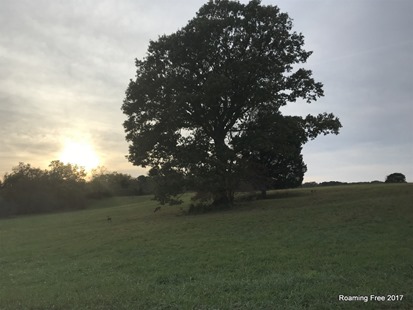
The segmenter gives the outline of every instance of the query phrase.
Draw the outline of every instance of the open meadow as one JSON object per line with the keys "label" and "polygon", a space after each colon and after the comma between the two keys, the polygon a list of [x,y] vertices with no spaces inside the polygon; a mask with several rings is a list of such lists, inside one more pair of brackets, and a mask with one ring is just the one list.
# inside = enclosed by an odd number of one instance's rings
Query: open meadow
{"label": "open meadow", "polygon": [[[188,203],[181,206],[163,206],[159,212],[152,212],[158,204],[148,196],[132,197],[117,197],[94,202],[88,209],[81,211],[21,217],[0,220],[0,309],[354,309],[413,309],[413,184],[378,184],[374,185],[354,185],[287,190],[270,192],[269,199],[242,201],[232,210],[193,216],[183,214],[182,209],[188,208]],[[369,301],[339,301],[339,296],[369,296]],[[394,301],[370,301],[370,295],[383,296],[394,295]]]}

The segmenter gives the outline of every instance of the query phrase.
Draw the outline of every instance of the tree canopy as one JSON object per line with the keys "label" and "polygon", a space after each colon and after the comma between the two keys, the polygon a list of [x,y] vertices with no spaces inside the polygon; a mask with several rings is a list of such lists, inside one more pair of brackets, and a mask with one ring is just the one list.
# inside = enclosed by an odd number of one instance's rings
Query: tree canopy
{"label": "tree canopy", "polygon": [[385,183],[406,183],[406,178],[404,174],[400,173],[392,173],[386,177]]}
{"label": "tree canopy", "polygon": [[235,138],[235,144],[243,158],[244,176],[244,181],[251,184],[253,188],[262,192],[262,196],[265,197],[267,189],[291,188],[299,186],[302,182],[305,173],[307,168],[303,161],[301,153],[302,145],[306,139],[306,133],[302,127],[300,118],[278,114],[272,114],[266,113],[259,116],[253,121],[248,124],[248,127],[244,134]]}
{"label": "tree canopy", "polygon": [[[176,177],[177,173],[186,178],[196,189],[211,193],[214,204],[223,205],[232,203],[237,183],[242,177],[247,177],[244,167],[259,164],[271,178],[284,174],[284,180],[289,178],[288,166],[298,177],[297,181],[301,182],[305,167],[300,153],[302,144],[322,133],[338,133],[341,124],[333,114],[302,117],[289,117],[281,115],[280,108],[290,102],[304,100],[310,103],[323,95],[322,83],[314,81],[311,70],[298,67],[312,54],[304,49],[304,36],[292,31],[292,22],[288,15],[272,5],[261,5],[260,1],[254,0],[245,5],[235,1],[216,0],[207,2],[185,27],[170,35],[163,35],[156,41],[150,42],[146,57],[142,60],[136,60],[136,78],[130,81],[122,108],[127,117],[124,123],[126,138],[130,143],[128,159],[135,165],[152,167],[160,175]],[[177,194],[175,186],[169,196]]]}
{"label": "tree canopy", "polygon": [[65,164],[57,160],[51,162],[48,171],[33,167],[30,164],[20,163],[12,169],[12,173],[5,175],[0,195],[5,199],[0,207],[0,216],[36,213],[60,210],[80,209],[85,207],[84,191],[85,189],[85,179],[86,174],[84,169],[75,165]]}

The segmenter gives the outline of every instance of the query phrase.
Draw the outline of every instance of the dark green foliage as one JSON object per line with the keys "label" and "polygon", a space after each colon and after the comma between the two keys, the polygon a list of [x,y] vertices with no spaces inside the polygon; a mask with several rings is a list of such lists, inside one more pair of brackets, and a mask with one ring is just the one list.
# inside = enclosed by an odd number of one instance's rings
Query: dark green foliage
{"label": "dark green foliage", "polygon": [[307,139],[305,129],[300,122],[303,120],[298,117],[284,116],[280,114],[259,114],[254,121],[249,123],[244,133],[233,140],[235,147],[239,149],[242,159],[240,162],[244,170],[245,182],[251,184],[254,189],[261,191],[264,199],[268,189],[294,188],[301,185],[304,175],[307,169],[301,154],[302,145]]}
{"label": "dark green foliage", "polygon": [[406,178],[404,174],[400,173],[392,173],[386,177],[385,183],[406,183]]}
{"label": "dark green foliage", "polygon": [[87,198],[101,199],[107,197],[118,196],[146,195],[155,193],[155,180],[153,177],[141,176],[137,178],[133,178],[129,175],[115,172],[108,172],[104,167],[100,167],[92,171],[92,178],[86,183],[86,174],[84,168],[69,164],[65,164],[57,160],[50,163],[48,171],[33,167],[29,164],[19,163],[19,165],[13,168],[12,173],[4,175],[4,182],[0,182],[0,217],[23,214],[28,214],[50,212],[61,210],[71,210],[85,208]]}
{"label": "dark green foliage", "polygon": [[3,216],[11,215],[39,213],[52,211],[85,208],[85,170],[75,165],[65,164],[59,161],[52,161],[49,166],[50,170],[42,170],[38,168],[34,168],[29,164],[19,163],[19,165],[13,168],[12,173],[4,175],[4,183],[1,192],[2,198],[0,214]]}
{"label": "dark green foliage", "polygon": [[324,181],[326,182],[322,182],[318,185],[321,186],[339,186],[349,184],[345,182],[335,181]]}
{"label": "dark green foliage", "polygon": [[155,199],[159,201],[163,205],[167,203],[171,205],[178,204],[183,201],[178,197],[185,191],[185,180],[183,175],[177,171],[168,167],[169,166],[165,166],[160,169],[152,168],[149,172],[149,176],[153,181],[154,187],[154,191]]}
{"label": "dark green foliage", "polygon": [[[261,158],[246,155],[249,151],[238,145],[246,135],[249,141],[263,139],[262,131],[273,130],[271,122],[261,131],[255,131],[256,135],[247,131],[258,124],[263,115],[278,117],[280,107],[300,99],[310,103],[323,95],[322,84],[312,79],[312,71],[296,67],[308,59],[311,53],[303,49],[304,37],[292,31],[292,20],[277,7],[261,5],[260,1],[252,1],[247,4],[231,1],[210,1],[201,8],[195,17],[185,27],[173,34],[161,36],[156,42],[151,40],[146,57],[142,60],[136,60],[136,79],[130,82],[122,108],[128,119],[124,123],[126,138],[130,143],[128,159],[135,165],[150,166],[158,171],[166,170],[165,176],[174,174],[191,181],[196,190],[210,193],[214,205],[231,204],[240,179],[246,177],[243,165],[245,161],[271,168],[272,172],[264,172],[272,178],[279,172],[279,178],[297,183],[306,169],[300,154],[302,144],[322,133],[337,133],[341,126],[339,120],[331,114],[291,118],[289,124],[294,127],[276,133],[277,139],[266,141],[269,149],[274,150],[281,148],[275,144],[284,140],[290,131],[304,135],[295,138],[293,143],[281,147],[293,148],[293,154],[285,159],[286,151],[270,151],[272,164],[266,166]],[[165,195],[173,196],[177,191],[166,189]],[[158,195],[164,202],[170,198]]]}
{"label": "dark green foliage", "polygon": [[318,185],[318,183],[313,181],[311,182],[306,182],[301,185],[301,187],[306,188],[317,187]]}
{"label": "dark green foliage", "polygon": [[105,168],[101,167],[92,171],[92,176],[91,180],[87,184],[87,196],[91,198],[101,198],[113,196],[122,196],[139,195],[144,194],[144,187],[138,179],[133,178],[129,175],[116,172],[108,172]]}
{"label": "dark green foliage", "polygon": [[245,175],[254,186],[257,189],[261,190],[264,197],[266,189],[274,189],[293,188],[301,185],[307,168],[303,160],[302,152],[302,147],[309,139],[313,139],[322,133],[325,135],[331,133],[337,134],[341,125],[332,114],[321,114],[316,117],[309,115],[305,118],[294,116],[284,116],[279,113],[258,113],[254,120],[250,122],[245,129],[243,134],[239,135],[234,141],[235,147],[240,147],[240,153],[245,161],[241,164],[247,169]]}
{"label": "dark green foliage", "polygon": [[153,178],[147,176],[141,175],[137,178],[137,179],[139,186],[139,195],[146,195],[153,194],[154,192],[154,187],[155,187]]}

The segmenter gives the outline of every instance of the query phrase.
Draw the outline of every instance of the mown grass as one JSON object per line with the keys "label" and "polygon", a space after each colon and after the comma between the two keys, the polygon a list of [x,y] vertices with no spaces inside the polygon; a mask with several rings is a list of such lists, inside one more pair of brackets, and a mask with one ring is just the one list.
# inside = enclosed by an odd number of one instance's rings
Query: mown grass
{"label": "mown grass", "polygon": [[[240,202],[234,210],[194,216],[183,215],[180,206],[164,207],[160,212],[152,213],[157,203],[147,197],[112,198],[95,203],[87,210],[75,212],[15,218],[0,221],[0,309],[354,309],[413,309],[413,184],[388,185],[381,184],[323,188],[277,191],[270,193],[271,199]],[[337,297],[341,295],[371,295],[404,294],[403,300],[398,302],[340,302]],[[111,223],[107,221],[107,215],[113,219]]]}

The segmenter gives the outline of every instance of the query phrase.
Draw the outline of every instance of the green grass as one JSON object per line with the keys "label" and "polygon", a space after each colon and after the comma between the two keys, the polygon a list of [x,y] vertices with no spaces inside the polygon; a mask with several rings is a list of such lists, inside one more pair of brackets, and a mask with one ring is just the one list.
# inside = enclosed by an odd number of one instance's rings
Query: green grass
{"label": "green grass", "polygon": [[[380,184],[323,188],[280,191],[270,193],[271,199],[243,202],[233,210],[194,216],[183,216],[179,206],[165,207],[159,212],[153,213],[156,203],[148,197],[113,198],[97,202],[87,210],[75,212],[32,216],[0,220],[0,309],[355,309],[413,309],[413,184],[390,185]],[[398,302],[338,302],[340,295],[371,295],[404,294],[403,300]],[[106,221],[107,216],[112,217],[112,224]]]}

